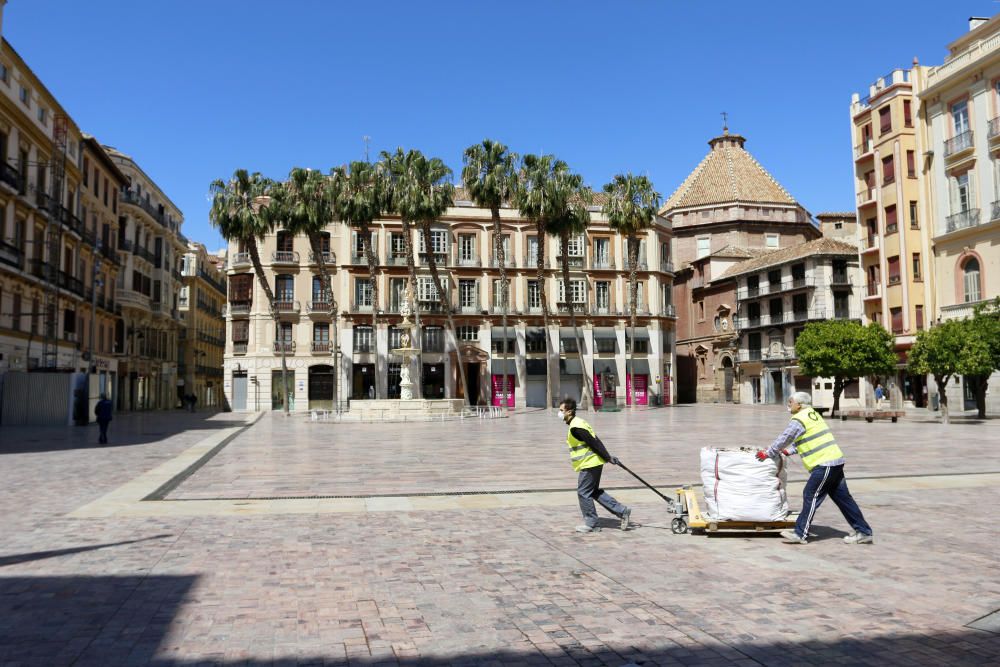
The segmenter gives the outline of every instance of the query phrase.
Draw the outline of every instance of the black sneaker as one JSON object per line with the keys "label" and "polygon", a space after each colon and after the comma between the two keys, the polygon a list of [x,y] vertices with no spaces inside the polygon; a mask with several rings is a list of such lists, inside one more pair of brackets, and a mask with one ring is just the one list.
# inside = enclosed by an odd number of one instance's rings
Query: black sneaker
{"label": "black sneaker", "polygon": [[626,508],[623,512],[620,518],[620,529],[624,531],[629,529],[629,520],[631,512],[631,508]]}

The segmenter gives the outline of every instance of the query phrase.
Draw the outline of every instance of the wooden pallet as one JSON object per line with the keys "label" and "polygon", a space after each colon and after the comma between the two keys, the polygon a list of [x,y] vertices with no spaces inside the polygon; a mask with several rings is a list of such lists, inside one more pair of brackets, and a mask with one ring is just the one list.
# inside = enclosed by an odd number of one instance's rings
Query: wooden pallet
{"label": "wooden pallet", "polygon": [[899,417],[905,416],[905,411],[899,410],[847,410],[842,412],[839,416],[841,421],[845,421],[849,418],[863,418],[870,424],[876,419],[890,419],[892,423],[896,423]]}
{"label": "wooden pallet", "polygon": [[720,531],[749,531],[760,532],[792,528],[795,524],[794,518],[778,521],[755,522],[749,521],[721,521],[704,515],[700,510],[696,492],[688,487],[676,489],[678,507],[685,511],[682,515],[674,518],[671,523],[671,530],[676,534],[696,532],[703,532],[712,533]]}

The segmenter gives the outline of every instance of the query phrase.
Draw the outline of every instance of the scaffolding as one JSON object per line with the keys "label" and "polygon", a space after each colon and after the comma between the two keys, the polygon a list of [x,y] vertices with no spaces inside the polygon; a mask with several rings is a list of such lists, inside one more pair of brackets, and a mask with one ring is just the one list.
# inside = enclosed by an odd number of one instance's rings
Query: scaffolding
{"label": "scaffolding", "polygon": [[41,268],[44,273],[47,284],[44,294],[44,302],[42,366],[46,369],[56,369],[58,365],[58,337],[59,299],[58,288],[60,277],[59,265],[61,250],[60,218],[63,214],[63,189],[67,151],[68,117],[62,114],[56,114],[53,118],[53,127],[51,153],[49,164],[51,171],[51,195],[45,192],[44,183],[39,183],[36,202],[39,208],[47,213],[48,221],[45,228],[45,244],[48,248],[48,258]]}

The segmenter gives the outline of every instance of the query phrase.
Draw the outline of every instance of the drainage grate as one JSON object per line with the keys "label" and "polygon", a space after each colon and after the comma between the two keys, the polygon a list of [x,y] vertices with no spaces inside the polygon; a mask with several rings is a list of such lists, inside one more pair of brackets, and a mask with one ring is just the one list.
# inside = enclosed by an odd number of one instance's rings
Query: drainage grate
{"label": "drainage grate", "polygon": [[972,629],[980,630],[996,634],[1000,634],[1000,608],[967,624],[965,627]]}

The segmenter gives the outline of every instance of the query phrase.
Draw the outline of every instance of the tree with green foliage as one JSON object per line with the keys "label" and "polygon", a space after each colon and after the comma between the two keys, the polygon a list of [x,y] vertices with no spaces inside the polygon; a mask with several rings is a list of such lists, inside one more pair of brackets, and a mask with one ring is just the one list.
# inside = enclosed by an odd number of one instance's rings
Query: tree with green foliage
{"label": "tree with green foliage", "polygon": [[810,377],[834,377],[834,401],[831,411],[831,418],[839,411],[839,400],[847,382],[863,377],[886,374],[894,371],[897,359],[893,351],[894,340],[891,334],[876,322],[865,326],[853,320],[828,320],[808,324],[799,335],[795,343],[795,352],[803,374]]}
{"label": "tree with green foliage", "polygon": [[973,317],[969,320],[970,338],[985,342],[989,350],[990,368],[981,373],[975,374],[966,374],[965,379],[969,384],[976,398],[978,417],[985,419],[986,415],[985,397],[989,379],[994,370],[1000,370],[1000,297],[996,297],[991,301],[979,304],[975,309]]}
{"label": "tree with green foliage", "polygon": [[494,253],[500,274],[501,321],[504,340],[501,353],[502,365],[504,408],[510,391],[506,369],[509,350],[507,342],[510,286],[506,271],[506,257],[501,225],[500,208],[506,203],[511,202],[518,185],[516,164],[518,155],[509,151],[504,144],[486,138],[483,142],[467,147],[463,156],[462,181],[471,199],[476,205],[490,210],[493,229]]}
{"label": "tree with green foliage", "polygon": [[608,197],[602,209],[611,228],[626,238],[627,266],[629,273],[630,344],[627,373],[633,379],[629,389],[631,406],[636,407],[634,376],[632,372],[634,365],[635,336],[638,283],[637,279],[639,243],[638,235],[652,225],[654,217],[660,205],[661,195],[656,191],[648,177],[628,174],[618,174],[603,188]]}

